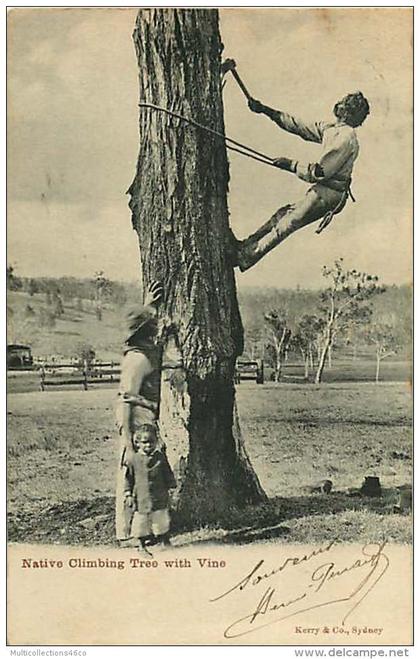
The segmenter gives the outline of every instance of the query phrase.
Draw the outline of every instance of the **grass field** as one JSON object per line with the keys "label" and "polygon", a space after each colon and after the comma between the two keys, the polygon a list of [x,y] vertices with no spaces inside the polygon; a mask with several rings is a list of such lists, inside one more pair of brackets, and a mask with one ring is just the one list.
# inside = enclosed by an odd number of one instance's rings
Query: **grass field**
{"label": "grass field", "polygon": [[[303,384],[257,385],[249,383],[238,386],[238,404],[248,453],[270,500],[268,504],[236,512],[218,528],[205,528],[189,533],[174,533],[174,545],[195,542],[248,542],[280,540],[286,542],[319,542],[335,537],[343,541],[367,542],[385,538],[397,542],[411,542],[411,516],[393,513],[399,487],[411,482],[412,454],[411,422],[411,391],[407,384],[334,383],[317,386]],[[113,416],[114,390],[108,389],[18,393],[8,395],[8,496],[9,537],[11,541],[56,543],[113,544],[113,493],[116,462],[116,444]],[[349,495],[349,488],[359,488],[365,475],[379,475],[383,488],[383,497],[375,498]],[[309,488],[325,477],[334,481],[331,495],[313,494]]]}

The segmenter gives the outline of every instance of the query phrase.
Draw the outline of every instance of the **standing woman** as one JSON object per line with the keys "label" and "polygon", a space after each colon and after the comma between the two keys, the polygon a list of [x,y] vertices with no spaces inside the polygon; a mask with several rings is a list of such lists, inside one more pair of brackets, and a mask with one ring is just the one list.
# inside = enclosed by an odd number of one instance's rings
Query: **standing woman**
{"label": "standing woman", "polygon": [[127,540],[130,536],[130,521],[124,502],[124,495],[127,467],[131,465],[135,451],[133,443],[134,434],[143,424],[156,424],[159,404],[161,367],[161,349],[155,342],[157,330],[157,306],[162,296],[162,289],[160,283],[154,282],[147,291],[143,305],[138,305],[130,310],[127,315],[127,334],[121,366],[120,384],[117,403],[116,416],[119,435],[119,443],[115,514],[116,528],[116,536],[118,540]]}

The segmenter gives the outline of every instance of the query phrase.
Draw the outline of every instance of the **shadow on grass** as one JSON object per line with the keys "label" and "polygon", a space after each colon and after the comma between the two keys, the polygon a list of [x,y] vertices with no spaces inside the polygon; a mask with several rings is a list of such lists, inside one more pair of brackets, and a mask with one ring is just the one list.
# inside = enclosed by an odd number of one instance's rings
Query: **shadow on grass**
{"label": "shadow on grass", "polygon": [[337,492],[329,494],[318,494],[289,497],[274,497],[264,504],[257,506],[250,506],[242,510],[231,510],[225,519],[221,519],[219,525],[197,531],[180,530],[175,543],[180,546],[187,544],[208,543],[215,544],[247,544],[257,541],[271,540],[288,536],[291,531],[287,523],[305,517],[322,517],[347,512],[365,511],[381,515],[394,515],[394,507],[398,499],[398,490],[394,488],[382,490],[382,497],[371,497],[363,496],[358,493]]}
{"label": "shadow on grass", "polygon": [[286,417],[282,418],[282,421],[297,423],[300,427],[301,425],[318,429],[329,426],[341,426],[344,424],[350,424],[356,426],[393,427],[409,426],[411,420],[406,416],[402,416],[398,418],[390,420],[377,419],[376,417],[370,418],[372,419],[348,418],[323,419],[321,420],[311,416],[307,417],[299,417],[299,419],[292,417]]}
{"label": "shadow on grass", "polygon": [[[299,518],[328,516],[351,511],[366,511],[384,516],[393,514],[399,491],[394,489],[384,489],[380,498],[373,498],[359,495],[351,496],[345,492],[287,497],[275,497],[258,506],[249,506],[243,509],[230,509],[217,522],[199,529],[182,528],[174,512],[173,517],[173,537],[175,546],[209,543],[238,545],[284,538],[290,534],[288,523]],[[116,545],[114,530],[114,498],[110,496],[95,499],[66,502],[51,506],[46,503],[33,512],[12,513],[8,515],[8,536],[10,542],[28,542],[49,544],[92,545]]]}

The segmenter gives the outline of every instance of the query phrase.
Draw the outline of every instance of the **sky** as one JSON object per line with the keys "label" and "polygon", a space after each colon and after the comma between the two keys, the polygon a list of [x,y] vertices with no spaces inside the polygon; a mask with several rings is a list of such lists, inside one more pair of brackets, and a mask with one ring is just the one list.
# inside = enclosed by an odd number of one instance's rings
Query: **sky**
{"label": "sky", "polygon": [[[132,229],[126,191],[134,176],[138,145],[138,108],[137,63],[131,37],[137,10],[100,8],[34,9],[10,9],[8,15],[8,260],[21,276],[89,276],[102,269],[110,279],[139,281],[140,266],[137,236]],[[412,79],[411,12],[410,8],[290,9],[220,9],[220,25],[225,57],[235,57],[239,72],[253,96],[267,104],[308,120],[330,119],[333,104],[346,93],[361,89],[370,101],[371,113],[359,131],[360,153],[354,169],[352,189],[356,197],[321,235],[315,235],[316,223],[297,232],[246,273],[237,273],[238,285],[316,288],[322,283],[321,267],[342,256],[348,265],[377,275],[388,284],[411,282],[412,184]],[[308,185],[289,174],[230,153],[230,181],[229,204],[232,229],[242,239],[268,219],[277,208],[304,195]],[[235,81],[229,76],[224,92],[226,134],[270,155],[315,161],[320,147],[283,132],[265,117],[251,113]]]}

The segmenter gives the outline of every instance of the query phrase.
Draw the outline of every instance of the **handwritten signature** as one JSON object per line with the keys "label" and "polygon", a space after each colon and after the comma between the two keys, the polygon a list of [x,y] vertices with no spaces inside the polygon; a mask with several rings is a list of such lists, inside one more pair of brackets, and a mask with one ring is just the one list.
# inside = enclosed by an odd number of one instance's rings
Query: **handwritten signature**
{"label": "handwritten signature", "polygon": [[[273,624],[282,622],[305,612],[345,602],[351,604],[342,621],[342,625],[380,581],[389,567],[389,559],[384,552],[386,542],[365,545],[362,549],[362,557],[339,569],[333,560],[327,560],[314,569],[310,577],[310,582],[296,591],[288,599],[279,598],[277,588],[269,581],[276,577],[281,577],[283,572],[302,564],[307,563],[324,554],[329,554],[338,541],[334,539],[326,545],[318,547],[307,554],[296,557],[287,557],[279,566],[264,572],[264,560],[260,560],[246,576],[227,590],[210,600],[216,602],[237,592],[251,589],[265,581],[270,582],[262,596],[249,613],[229,624],[224,633],[225,638],[235,638],[246,635]],[[363,576],[354,584],[345,586],[343,594],[332,599],[328,599],[328,584],[341,581],[344,575],[361,572]],[[320,601],[314,602],[316,593],[321,593]]]}

